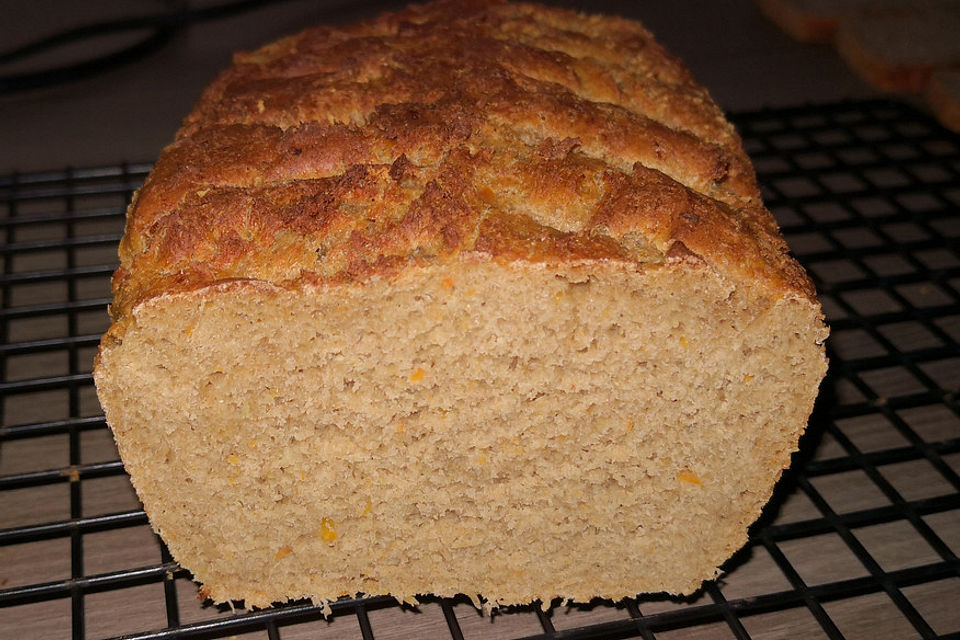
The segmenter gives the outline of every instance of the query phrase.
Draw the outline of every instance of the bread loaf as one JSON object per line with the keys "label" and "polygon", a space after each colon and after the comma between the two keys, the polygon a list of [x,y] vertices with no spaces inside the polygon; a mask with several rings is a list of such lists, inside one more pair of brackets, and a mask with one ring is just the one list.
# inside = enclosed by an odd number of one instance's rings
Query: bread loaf
{"label": "bread loaf", "polygon": [[99,396],[127,469],[153,526],[213,600],[241,599],[250,607],[304,596],[323,603],[346,594],[468,595],[493,605],[695,591],[742,544],[803,432],[825,369],[825,329],[813,289],[761,202],[754,173],[734,130],[691,74],[636,22],[541,7],[485,1],[431,3],[348,26],[315,28],[244,54],[207,89],[131,204],[114,282],[113,324],[103,338],[94,372]]}

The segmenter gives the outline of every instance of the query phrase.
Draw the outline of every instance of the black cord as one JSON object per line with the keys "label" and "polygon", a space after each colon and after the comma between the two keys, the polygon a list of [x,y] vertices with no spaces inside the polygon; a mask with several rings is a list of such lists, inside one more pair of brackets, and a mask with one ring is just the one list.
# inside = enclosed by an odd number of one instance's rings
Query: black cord
{"label": "black cord", "polygon": [[69,44],[112,34],[145,30],[150,30],[149,34],[132,45],[80,62],[53,67],[39,71],[17,74],[0,75],[0,95],[50,86],[87,77],[123,65],[150,54],[164,46],[177,33],[192,23],[219,19],[249,11],[286,0],[234,0],[217,5],[193,9],[186,7],[181,0],[165,12],[143,16],[94,23],[62,31],[8,51],[0,52],[0,65],[48,52]]}

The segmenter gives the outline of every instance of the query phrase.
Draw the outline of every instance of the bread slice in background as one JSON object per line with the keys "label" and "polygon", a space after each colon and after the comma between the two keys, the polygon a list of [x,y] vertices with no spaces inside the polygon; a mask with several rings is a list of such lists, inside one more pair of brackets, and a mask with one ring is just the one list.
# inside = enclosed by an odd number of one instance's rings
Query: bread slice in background
{"label": "bread slice in background", "polygon": [[[841,21],[846,17],[856,14],[870,5],[878,5],[877,0],[756,0],[757,5],[765,15],[793,38],[802,42],[832,42]],[[905,2],[910,0],[880,0],[884,3]]]}
{"label": "bread slice in background", "polygon": [[152,524],[209,597],[257,606],[304,596],[323,603],[347,594],[468,595],[493,605],[625,597],[645,592],[691,593],[741,547],[803,432],[827,364],[822,345],[827,333],[810,280],[789,254],[759,191],[738,137],[703,87],[636,22],[524,4],[436,2],[345,27],[318,27],[242,55],[206,91],[132,203],[114,282],[113,325],[103,339],[94,372],[98,393],[127,468]]}
{"label": "bread slice in background", "polygon": [[960,69],[942,70],[933,73],[925,90],[925,96],[939,121],[945,126],[954,131],[960,132]]}
{"label": "bread slice in background", "polygon": [[862,76],[878,88],[890,91],[922,91],[935,70],[960,66],[960,2],[909,3],[902,7],[892,6],[860,12],[855,18],[842,21],[836,35],[836,47],[842,58]]}
{"label": "bread slice in background", "polygon": [[943,125],[954,130],[958,129],[955,103],[957,92],[951,79],[960,66],[960,0],[757,0],[757,5],[764,14],[794,38],[802,42],[832,42],[850,67],[874,87],[884,91],[904,93],[923,93],[931,109]]}

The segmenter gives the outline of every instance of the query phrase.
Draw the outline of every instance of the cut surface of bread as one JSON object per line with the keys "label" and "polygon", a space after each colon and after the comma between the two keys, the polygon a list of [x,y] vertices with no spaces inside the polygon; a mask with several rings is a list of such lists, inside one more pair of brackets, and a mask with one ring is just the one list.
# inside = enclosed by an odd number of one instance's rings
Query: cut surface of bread
{"label": "cut surface of bread", "polygon": [[522,4],[438,1],[346,27],[313,29],[242,55],[207,90],[131,205],[114,283],[113,325],[103,339],[94,372],[101,403],[150,522],[211,598],[261,606],[303,596],[323,603],[348,594],[471,596],[495,605],[626,597],[645,592],[691,593],[743,544],[803,432],[825,370],[823,320],[809,278],[791,257],[760,197],[752,170],[732,127],[687,71],[636,22]]}
{"label": "cut surface of bread", "polygon": [[950,0],[886,5],[865,9],[852,17],[842,21],[836,35],[837,51],[853,69],[876,87],[889,91],[923,91],[933,72],[940,69],[960,66],[960,2]]}

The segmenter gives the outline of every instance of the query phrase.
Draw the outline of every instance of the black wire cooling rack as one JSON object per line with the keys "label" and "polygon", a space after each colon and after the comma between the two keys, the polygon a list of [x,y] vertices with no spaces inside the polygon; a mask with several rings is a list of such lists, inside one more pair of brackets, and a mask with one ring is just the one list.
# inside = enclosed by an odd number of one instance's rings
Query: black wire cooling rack
{"label": "black wire cooling rack", "polygon": [[235,610],[198,601],[194,584],[151,533],[114,448],[94,393],[90,370],[99,335],[107,327],[106,306],[125,205],[149,169],[148,164],[0,176],[0,412],[0,638],[284,638],[539,638],[544,639],[661,638],[960,638],[960,239],[960,140],[911,107],[876,100],[763,111],[733,116],[758,169],[767,200],[796,254],[815,278],[831,327],[830,372],[800,451],[744,549],[726,565],[727,574],[688,599],[648,596],[625,602],[510,610],[482,618],[466,600],[425,600],[419,607],[401,606],[388,598],[354,599],[333,603],[328,618],[307,602],[259,611]]}

